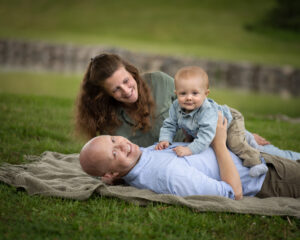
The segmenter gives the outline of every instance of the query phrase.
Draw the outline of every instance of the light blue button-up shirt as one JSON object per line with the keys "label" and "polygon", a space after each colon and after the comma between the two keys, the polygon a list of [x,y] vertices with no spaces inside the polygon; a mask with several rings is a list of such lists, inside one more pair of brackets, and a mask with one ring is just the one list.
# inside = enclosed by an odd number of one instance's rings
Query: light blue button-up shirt
{"label": "light blue button-up shirt", "polygon": [[160,131],[159,141],[167,141],[172,143],[174,137],[178,129],[183,129],[190,135],[194,138],[193,142],[188,145],[193,154],[199,153],[203,151],[209,147],[215,135],[218,117],[218,111],[221,111],[228,121],[228,127],[232,120],[232,116],[228,106],[224,105],[219,105],[211,99],[206,98],[201,107],[196,109],[189,113],[184,112],[178,103],[178,100],[175,100],[171,106],[169,112],[169,117],[163,121],[163,125]]}
{"label": "light blue button-up shirt", "polygon": [[[130,185],[142,189],[148,189],[160,194],[172,194],[180,196],[199,195],[213,195],[222,196],[234,199],[234,193],[232,187],[220,179],[219,169],[216,157],[214,152],[211,147],[199,154],[182,157],[177,156],[172,149],[180,144],[181,145],[186,145],[186,143],[175,143],[167,149],[161,150],[154,150],[154,145],[147,148],[141,148],[142,154],[138,162],[130,172],[122,178]],[[237,168],[241,179],[244,196],[254,196],[260,191],[266,174],[260,176],[255,178],[249,176],[249,168],[243,166],[241,160],[234,154],[230,152],[232,158]]]}

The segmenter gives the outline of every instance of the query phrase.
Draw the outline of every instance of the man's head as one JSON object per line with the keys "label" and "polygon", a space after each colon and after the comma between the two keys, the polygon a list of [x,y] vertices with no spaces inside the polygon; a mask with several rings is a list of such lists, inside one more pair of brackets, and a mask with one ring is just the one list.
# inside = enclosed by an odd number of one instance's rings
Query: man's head
{"label": "man's head", "polygon": [[80,153],[80,163],[83,170],[88,174],[94,176],[99,176],[104,178],[108,182],[120,178],[125,175],[135,166],[139,159],[142,153],[140,149],[137,145],[132,143],[127,139],[123,137],[119,136],[102,135],[92,139],[84,145]]}
{"label": "man's head", "polygon": [[201,107],[205,99],[209,93],[209,82],[208,77],[205,71],[199,67],[195,66],[182,67],[176,74],[175,77],[175,93],[176,93],[179,105],[188,112],[190,112],[197,108]]}

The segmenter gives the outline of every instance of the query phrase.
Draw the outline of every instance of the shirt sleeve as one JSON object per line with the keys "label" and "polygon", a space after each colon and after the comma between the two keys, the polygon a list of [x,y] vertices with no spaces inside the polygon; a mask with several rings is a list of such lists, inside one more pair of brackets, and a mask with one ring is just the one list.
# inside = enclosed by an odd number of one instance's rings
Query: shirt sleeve
{"label": "shirt sleeve", "polygon": [[235,199],[234,191],[230,185],[223,181],[219,181],[209,177],[200,171],[194,168],[190,167],[190,169],[184,169],[181,173],[170,176],[168,184],[169,188],[169,191],[173,194],[181,196],[200,195],[208,195],[221,196],[233,199]]}
{"label": "shirt sleeve", "polygon": [[196,137],[191,144],[188,145],[193,154],[196,154],[201,152],[207,149],[210,145],[215,136],[217,123],[218,114],[217,109],[211,108],[209,108],[202,112],[201,111],[201,116],[198,117],[198,122],[199,130]]}
{"label": "shirt sleeve", "polygon": [[176,103],[174,102],[171,106],[169,110],[169,117],[164,120],[163,125],[160,130],[160,134],[159,141],[167,141],[171,143],[172,143],[174,137],[178,129],[178,125],[177,123],[178,121],[176,111]]}

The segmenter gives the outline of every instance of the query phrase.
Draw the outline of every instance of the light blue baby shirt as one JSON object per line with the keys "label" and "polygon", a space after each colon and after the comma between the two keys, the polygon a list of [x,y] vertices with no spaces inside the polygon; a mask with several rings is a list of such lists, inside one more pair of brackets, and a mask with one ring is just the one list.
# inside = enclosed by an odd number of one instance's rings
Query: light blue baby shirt
{"label": "light blue baby shirt", "polygon": [[[148,189],[161,194],[171,194],[180,196],[201,195],[212,195],[223,196],[229,198],[234,199],[234,193],[232,187],[220,179],[219,169],[216,157],[214,152],[211,147],[199,154],[182,157],[178,157],[172,149],[179,145],[186,145],[186,143],[175,143],[167,149],[161,150],[154,150],[155,145],[145,148],[141,148],[142,154],[138,162],[134,167],[123,179],[130,185],[142,189]],[[249,168],[243,166],[241,160],[234,154],[230,152],[232,158],[240,175],[244,196],[254,196],[260,191],[266,174],[260,176],[255,178],[249,176]]]}
{"label": "light blue baby shirt", "polygon": [[229,108],[225,105],[220,105],[211,99],[206,98],[201,107],[196,109],[189,113],[183,111],[178,103],[178,100],[175,100],[172,104],[169,110],[169,117],[163,121],[163,125],[160,131],[159,141],[167,141],[172,143],[174,137],[178,129],[183,129],[190,135],[194,138],[193,142],[188,145],[193,154],[199,153],[203,151],[209,147],[215,135],[218,117],[218,111],[221,111],[228,121],[228,127],[232,120],[232,116]]}

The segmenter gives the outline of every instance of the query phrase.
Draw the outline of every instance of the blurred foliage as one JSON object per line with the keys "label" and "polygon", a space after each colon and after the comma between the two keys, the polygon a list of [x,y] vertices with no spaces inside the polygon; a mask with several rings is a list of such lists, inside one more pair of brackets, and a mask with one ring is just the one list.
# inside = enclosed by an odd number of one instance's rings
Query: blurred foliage
{"label": "blurred foliage", "polygon": [[277,38],[283,36],[284,38],[288,37],[289,38],[293,38],[297,39],[299,37],[300,29],[300,0],[274,0],[274,3],[272,7],[269,7],[262,16],[253,22],[244,24],[245,29],[249,31],[257,32],[265,34],[272,35]]}
{"label": "blurred foliage", "polygon": [[244,61],[274,65],[287,65],[300,66],[300,34],[290,31],[280,31],[274,28],[264,28],[253,31],[248,31],[244,27],[246,23],[255,23],[264,17],[275,5],[275,0],[252,0],[251,2],[238,0],[163,0],[128,0],[124,1],[120,0],[105,1],[101,0],[62,0],[58,1],[48,0],[0,0],[0,38],[12,38],[80,44],[97,44],[115,46],[136,51],[149,52],[170,55],[190,56],[208,59],[213,59],[231,61]]}
{"label": "blurred foliage", "polygon": [[300,32],[300,1],[298,0],[276,0],[277,4],[274,8],[270,10],[265,19],[266,24],[277,28],[291,30],[298,32]]}

